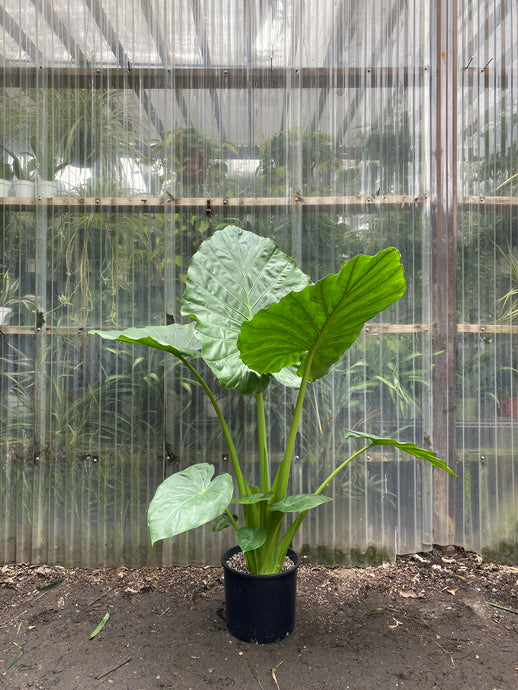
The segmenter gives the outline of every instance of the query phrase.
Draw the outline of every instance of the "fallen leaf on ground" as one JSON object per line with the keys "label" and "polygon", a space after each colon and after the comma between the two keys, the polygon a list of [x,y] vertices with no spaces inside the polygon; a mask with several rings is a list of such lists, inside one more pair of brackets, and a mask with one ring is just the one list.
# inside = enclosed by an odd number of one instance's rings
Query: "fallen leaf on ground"
{"label": "fallen leaf on ground", "polygon": [[278,690],[279,690],[279,687],[276,676],[276,672],[284,660],[282,660],[273,668],[272,669],[272,677]]}
{"label": "fallen leaf on ground", "polygon": [[403,625],[403,623],[399,621],[395,618],[393,617],[394,622],[395,620],[395,624],[393,625],[391,625],[387,626],[391,629],[394,629],[398,627],[399,625]]}

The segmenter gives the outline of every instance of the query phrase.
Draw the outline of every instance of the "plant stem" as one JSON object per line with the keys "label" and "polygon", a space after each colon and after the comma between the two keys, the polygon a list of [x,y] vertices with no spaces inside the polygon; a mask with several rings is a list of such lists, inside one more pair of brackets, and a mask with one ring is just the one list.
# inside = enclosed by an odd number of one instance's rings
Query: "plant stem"
{"label": "plant stem", "polygon": [[346,460],[327,477],[318,488],[315,492],[316,495],[320,494],[333,479],[353,460],[367,450],[376,444],[370,444],[359,450],[352,455]]}
{"label": "plant stem", "polygon": [[[279,546],[279,554],[286,550],[287,550],[301,525],[308,511],[306,510],[301,512],[293,522],[285,534]],[[369,444],[352,455],[330,474],[318,488],[315,492],[316,495],[320,494],[333,479],[353,460],[367,450],[376,444]]]}
{"label": "plant stem", "polygon": [[278,552],[279,554],[286,553],[291,544],[303,521],[308,511],[306,510],[301,512],[293,522],[290,527],[285,534],[279,545]]}
{"label": "plant stem", "polygon": [[198,371],[193,367],[187,359],[182,356],[177,357],[182,361],[193,374],[207,394],[212,404],[218,418],[228,446],[235,475],[241,497],[249,494],[250,490],[242,472],[230,431],[227,425],[220,408],[210,388]]}
{"label": "plant stem", "polygon": [[260,475],[260,490],[265,493],[270,490],[270,482],[268,456],[267,437],[264,402],[263,393],[258,393],[255,395],[256,401],[256,406],[257,420],[259,457]]}
{"label": "plant stem", "polygon": [[[262,393],[255,394],[256,404],[256,412],[258,436],[259,461],[260,475],[260,490],[266,493],[270,490],[270,477],[268,453],[267,436],[264,402],[264,398]],[[259,509],[259,523],[257,526],[264,524],[267,512],[267,506],[265,502],[261,502]],[[249,520],[255,517],[252,512],[251,516],[245,512],[245,515]]]}
{"label": "plant stem", "polygon": [[233,527],[237,532],[238,526],[232,514],[229,510],[230,509],[226,508],[225,511],[229,517]]}
{"label": "plant stem", "polygon": [[308,356],[297,398],[284,454],[284,455],[276,475],[273,488],[274,492],[274,496],[271,502],[275,502],[285,497],[289,481],[291,465],[301,416],[303,408],[303,404],[311,366],[311,358]]}

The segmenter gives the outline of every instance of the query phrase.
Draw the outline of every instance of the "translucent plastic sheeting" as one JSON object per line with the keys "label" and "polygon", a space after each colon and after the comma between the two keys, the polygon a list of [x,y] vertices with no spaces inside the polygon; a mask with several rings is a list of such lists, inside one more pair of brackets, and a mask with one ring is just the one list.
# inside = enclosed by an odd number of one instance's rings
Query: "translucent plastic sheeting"
{"label": "translucent plastic sheeting", "polygon": [[458,181],[460,198],[458,226],[459,280],[457,298],[458,322],[458,375],[457,440],[463,491],[457,503],[458,541],[473,549],[513,562],[517,560],[516,542],[518,518],[517,488],[518,395],[518,292],[518,221],[516,201],[518,193],[517,116],[518,81],[516,76],[518,12],[514,3],[482,3],[476,7],[467,2],[459,4],[459,50],[458,135]]}
{"label": "translucent plastic sheeting", "polygon": [[[170,357],[121,343],[109,345],[87,331],[178,322],[188,263],[202,240],[229,222],[274,238],[315,281],[358,253],[373,253],[391,244],[401,251],[408,287],[404,298],[373,321],[329,376],[310,388],[294,462],[293,493],[312,490],[350,451],[344,428],[391,435],[436,449],[458,472],[459,480],[444,480],[417,461],[383,449],[357,460],[330,489],[334,502],[310,514],[295,546],[315,560],[363,564],[429,548],[440,539],[515,559],[516,512],[514,471],[516,363],[516,104],[517,15],[513,3],[320,0],[161,0],[5,1],[0,10],[0,139],[5,185],[1,190],[0,489],[0,559],[78,565],[216,562],[233,535],[202,529],[150,548],[145,511],[157,484],[170,473],[202,459],[228,470],[227,450],[216,421],[191,375]],[[221,390],[221,398],[253,482],[255,433],[251,402]],[[266,399],[272,467],[280,459],[293,395],[272,385]]]}

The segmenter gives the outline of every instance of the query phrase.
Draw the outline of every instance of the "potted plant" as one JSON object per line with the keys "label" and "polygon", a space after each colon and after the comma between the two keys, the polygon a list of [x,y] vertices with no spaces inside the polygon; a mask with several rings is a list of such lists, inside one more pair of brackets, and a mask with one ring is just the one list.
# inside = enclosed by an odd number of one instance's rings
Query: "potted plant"
{"label": "potted plant", "polygon": [[20,92],[16,89],[2,89],[0,96],[0,132],[2,132],[2,139],[0,143],[0,197],[8,197],[12,192],[12,182],[14,175],[12,161],[12,154],[8,147],[17,147],[16,142],[27,142],[26,126],[30,126],[30,120],[27,116],[26,101],[22,104],[20,97]]}
{"label": "potted plant", "polygon": [[[168,477],[157,489],[148,509],[148,522],[152,543],[216,520],[214,530],[233,527],[238,545],[224,555],[227,618],[230,632],[241,639],[271,642],[293,630],[296,570],[299,560],[289,548],[308,510],[331,500],[322,492],[356,456],[376,445],[388,444],[451,472],[444,462],[418,446],[351,431],[347,436],[363,441],[362,447],[331,471],[316,490],[309,494],[289,495],[291,467],[306,389],[311,382],[323,376],[360,335],[366,321],[401,297],[406,288],[398,250],[390,247],[373,256],[358,255],[343,264],[338,274],[331,274],[314,284],[273,241],[230,225],[203,242],[189,266],[180,312],[190,323],[115,331],[91,331],[105,338],[146,345],[172,353],[191,371],[211,401],[228,445],[234,477],[227,473],[213,478],[215,468],[207,463],[194,464]],[[212,390],[192,361],[201,357],[222,386],[256,398],[259,486],[249,484],[228,426],[216,399],[217,391]],[[272,378],[298,391],[284,453],[274,477],[270,476],[267,429],[263,394]],[[233,564],[241,552],[249,572],[240,573]],[[229,504],[241,505],[244,521],[241,527]],[[283,573],[288,553],[291,561]],[[290,523],[285,517],[296,514]],[[236,481],[238,496],[233,495]]]}
{"label": "potted plant", "polygon": [[35,192],[35,187],[34,176],[37,165],[34,155],[30,152],[26,152],[17,154],[9,148],[2,144],[3,150],[12,158],[12,170],[14,174],[13,184],[14,196],[21,197],[33,197]]}
{"label": "potted plant", "polygon": [[10,283],[8,274],[0,274],[0,326],[4,324],[4,322],[13,309],[8,306],[8,299],[7,297],[9,289]]}
{"label": "potted plant", "polygon": [[209,137],[202,134],[194,127],[178,128],[173,132],[164,132],[160,140],[153,142],[149,145],[149,155],[140,160],[143,165],[150,167],[151,171],[161,179],[162,193],[174,196],[196,194],[200,192],[200,188],[209,178],[213,187],[219,185],[227,172],[225,160],[229,155],[234,154],[236,150],[233,144],[227,140],[217,143]]}
{"label": "potted plant", "polygon": [[[497,322],[512,328],[518,321],[518,253],[508,241],[507,248],[496,245],[502,259],[502,266],[497,272],[502,276],[506,291],[497,301],[500,312]],[[500,367],[497,377],[497,382],[500,416],[514,418],[518,417],[518,371],[516,358],[513,354],[513,348],[509,349],[508,341],[505,346],[506,350],[503,358],[509,364]]]}
{"label": "potted plant", "polygon": [[135,170],[139,152],[141,122],[138,109],[130,106],[122,90],[81,88],[82,89],[55,89],[47,93],[49,112],[53,113],[54,126],[53,130],[54,142],[59,145],[60,161],[79,169],[91,179],[86,188],[77,187],[73,192],[82,196],[84,192],[93,196],[119,196],[133,190],[134,181],[129,165],[134,165]]}
{"label": "potted plant", "polygon": [[0,197],[7,197],[10,195],[12,176],[13,178],[13,172],[12,167],[9,162],[1,161],[0,164]]}
{"label": "potted plant", "polygon": [[34,297],[30,295],[20,296],[20,279],[12,279],[7,271],[0,273],[0,326],[4,324],[11,316],[14,310],[14,315],[19,317],[22,310],[27,318],[34,308]]}
{"label": "potted plant", "polygon": [[497,301],[500,311],[498,318],[498,323],[507,324],[512,324],[518,321],[518,252],[508,243],[507,248],[496,246],[502,258],[502,265],[498,272],[504,279],[507,290]]}
{"label": "potted plant", "polygon": [[[297,128],[291,128],[278,132],[272,137],[263,141],[260,145],[261,164],[259,170],[263,183],[273,195],[296,191],[304,195],[329,190],[332,185],[333,176],[340,170],[342,162],[331,137],[325,133],[311,130],[301,131]],[[300,179],[294,173],[300,170]]]}
{"label": "potted plant", "polygon": [[37,137],[31,136],[31,143],[35,164],[36,173],[37,195],[43,197],[51,197],[56,195],[58,186],[55,178],[57,173],[62,170],[67,166],[68,162],[60,157],[53,151],[53,147],[51,142],[41,142]]}

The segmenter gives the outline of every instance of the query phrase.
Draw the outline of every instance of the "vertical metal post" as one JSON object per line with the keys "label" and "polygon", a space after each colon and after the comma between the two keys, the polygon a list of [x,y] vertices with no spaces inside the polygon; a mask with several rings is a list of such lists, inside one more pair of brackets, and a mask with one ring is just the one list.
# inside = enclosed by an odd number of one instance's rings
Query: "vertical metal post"
{"label": "vertical metal post", "polygon": [[[33,506],[31,552],[30,562],[39,562],[47,560],[48,535],[45,519],[45,501],[47,466],[50,458],[46,458],[46,447],[49,428],[48,409],[49,389],[49,357],[50,341],[47,333],[48,305],[48,236],[49,214],[47,207],[39,206],[34,214],[35,228],[35,255],[36,259],[35,310],[34,368],[35,384],[34,438],[35,442],[35,465],[33,479]],[[47,167],[46,158],[55,152],[48,150],[50,139],[49,134],[53,127],[49,106],[48,83],[44,76],[36,88],[37,98],[36,102],[37,112],[36,136],[39,141],[39,155],[43,155],[43,160],[38,161],[44,171]]]}
{"label": "vertical metal post", "polygon": [[[432,230],[432,267],[431,284],[433,330],[433,352],[440,353],[434,358],[433,387],[433,422],[432,443],[434,451],[452,467],[456,465],[456,334],[457,205],[457,0],[437,0],[435,17],[436,25],[432,30],[433,49],[436,74],[434,100],[432,115],[435,119],[432,135],[432,187],[435,204],[434,220]],[[433,526],[433,543],[446,544],[454,542],[455,526],[455,482],[444,473],[434,472]]]}
{"label": "vertical metal post", "polygon": [[[46,323],[47,313],[47,253],[48,213],[46,208],[41,206],[36,209],[35,216],[35,241],[36,257],[35,296],[35,333],[35,429],[34,427],[36,453],[43,458],[46,432],[46,382],[47,334],[47,327]],[[53,124],[48,122],[47,97],[46,90],[48,86],[44,81],[37,86],[37,135],[43,142],[47,139],[44,133]],[[51,155],[46,150],[44,155]]]}

